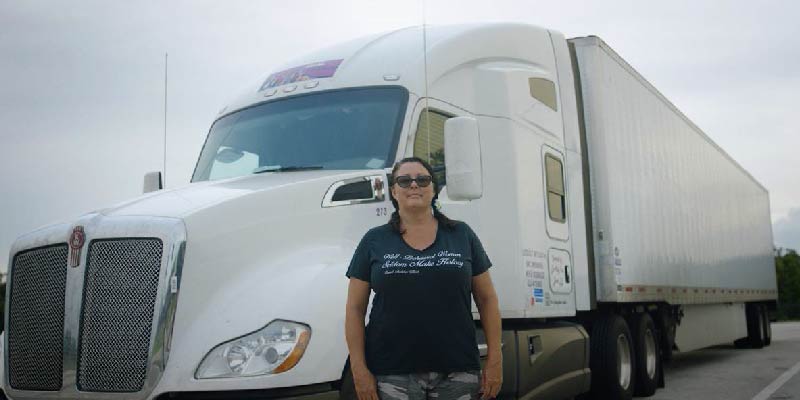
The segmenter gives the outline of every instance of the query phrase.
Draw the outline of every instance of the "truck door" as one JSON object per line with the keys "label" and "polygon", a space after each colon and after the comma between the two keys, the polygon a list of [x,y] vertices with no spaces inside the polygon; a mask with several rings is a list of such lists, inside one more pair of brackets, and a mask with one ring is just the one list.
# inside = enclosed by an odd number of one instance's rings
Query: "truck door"
{"label": "truck door", "polygon": [[550,311],[558,311],[574,310],[575,299],[574,286],[574,271],[570,249],[569,225],[567,207],[568,203],[567,198],[564,162],[563,153],[545,144],[542,148],[541,154],[543,177],[543,189],[545,208],[545,228],[548,247],[546,257],[548,290],[542,290],[543,301],[546,308],[554,307]]}
{"label": "truck door", "polygon": [[476,230],[479,223],[474,215],[470,211],[469,202],[450,200],[447,195],[447,188],[445,176],[444,141],[444,124],[447,119],[459,116],[472,116],[471,114],[449,103],[433,99],[420,99],[417,103],[411,125],[412,129],[409,135],[404,157],[415,156],[429,162],[434,170],[437,180],[443,188],[439,195],[439,202],[442,207],[442,211],[452,218],[466,221]]}

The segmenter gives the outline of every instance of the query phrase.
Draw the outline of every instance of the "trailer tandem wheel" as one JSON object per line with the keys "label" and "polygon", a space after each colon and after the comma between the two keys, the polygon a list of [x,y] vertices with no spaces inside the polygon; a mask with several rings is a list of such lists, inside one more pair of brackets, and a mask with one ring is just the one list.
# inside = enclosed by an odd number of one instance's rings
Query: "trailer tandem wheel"
{"label": "trailer tandem wheel", "polygon": [[764,326],[763,331],[764,334],[763,339],[763,343],[765,347],[771,345],[771,325],[769,317],[768,309],[766,304],[761,304],[761,313],[763,325]]}
{"label": "trailer tandem wheel", "polygon": [[765,344],[766,328],[764,322],[764,314],[762,305],[757,303],[748,303],[746,306],[746,316],[748,336],[748,342],[751,348],[761,349]]}
{"label": "trailer tandem wheel", "polygon": [[629,324],[633,340],[634,356],[636,367],[633,374],[635,378],[634,387],[634,394],[642,397],[652,396],[656,391],[658,386],[658,382],[661,365],[658,335],[653,321],[648,313],[636,313],[629,320]]}
{"label": "trailer tandem wheel", "polygon": [[603,399],[616,399],[627,400],[632,399],[634,374],[636,364],[631,333],[625,320],[616,314],[609,313],[600,315],[593,323],[590,345],[591,390],[592,398]]}

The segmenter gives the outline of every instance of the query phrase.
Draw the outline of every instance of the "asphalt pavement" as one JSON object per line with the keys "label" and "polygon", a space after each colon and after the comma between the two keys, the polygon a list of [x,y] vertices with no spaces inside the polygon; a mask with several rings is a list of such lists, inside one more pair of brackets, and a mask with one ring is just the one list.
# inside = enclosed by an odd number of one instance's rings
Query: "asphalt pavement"
{"label": "asphalt pavement", "polygon": [[670,399],[735,400],[775,400],[800,399],[800,322],[772,323],[773,336],[771,345],[762,349],[737,349],[733,345],[716,347],[676,355],[672,363],[665,368],[665,377],[666,387],[659,389],[651,399],[662,400]]}

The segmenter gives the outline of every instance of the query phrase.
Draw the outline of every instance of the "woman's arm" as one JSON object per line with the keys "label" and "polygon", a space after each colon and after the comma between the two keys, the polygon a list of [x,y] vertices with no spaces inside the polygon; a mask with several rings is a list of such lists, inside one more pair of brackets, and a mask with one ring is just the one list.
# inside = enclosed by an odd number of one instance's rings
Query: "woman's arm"
{"label": "woman's arm", "polygon": [[378,400],[377,389],[375,378],[367,368],[365,356],[365,318],[370,292],[370,283],[355,278],[351,278],[348,289],[345,320],[345,334],[350,356],[350,367],[353,377],[355,387],[359,400]]}
{"label": "woman's arm", "polygon": [[472,278],[472,284],[473,296],[479,312],[483,329],[486,337],[488,349],[488,358],[482,375],[481,384],[482,399],[494,398],[499,392],[502,384],[502,362],[501,337],[501,321],[497,297],[488,270]]}

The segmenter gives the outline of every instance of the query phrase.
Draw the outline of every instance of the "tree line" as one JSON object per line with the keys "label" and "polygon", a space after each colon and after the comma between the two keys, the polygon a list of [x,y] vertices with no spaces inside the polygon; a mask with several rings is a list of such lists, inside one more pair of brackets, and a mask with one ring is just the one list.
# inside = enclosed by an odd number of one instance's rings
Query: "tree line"
{"label": "tree line", "polygon": [[785,320],[789,319],[796,320],[800,319],[800,256],[795,250],[778,248],[775,252],[776,273],[779,296],[778,308],[776,314],[777,320]]}

